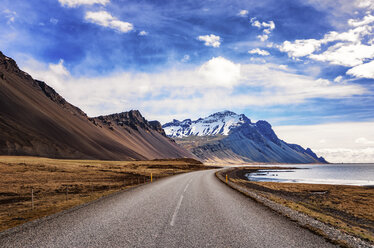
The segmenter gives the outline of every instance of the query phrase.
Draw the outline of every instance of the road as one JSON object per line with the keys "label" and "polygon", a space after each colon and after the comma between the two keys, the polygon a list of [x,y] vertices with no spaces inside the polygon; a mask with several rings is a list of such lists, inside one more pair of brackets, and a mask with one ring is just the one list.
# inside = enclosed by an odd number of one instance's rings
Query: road
{"label": "road", "polygon": [[335,247],[322,238],[301,227],[228,187],[216,179],[214,175],[215,170],[208,170],[178,175],[164,179],[121,193],[40,223],[34,226],[6,236],[0,239],[0,247],[278,247]]}

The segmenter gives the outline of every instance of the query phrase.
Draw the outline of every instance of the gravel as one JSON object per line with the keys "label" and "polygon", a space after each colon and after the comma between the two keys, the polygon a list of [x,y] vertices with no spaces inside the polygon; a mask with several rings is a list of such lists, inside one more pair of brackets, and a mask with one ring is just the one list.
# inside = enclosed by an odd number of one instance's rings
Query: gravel
{"label": "gravel", "polygon": [[227,173],[229,169],[232,170],[232,168],[217,172],[216,175],[222,182],[228,185],[232,188],[246,195],[267,207],[287,217],[293,221],[297,222],[300,226],[304,227],[312,231],[320,234],[325,237],[329,241],[343,246],[345,245],[349,247],[360,248],[373,248],[374,246],[367,242],[361,239],[348,234],[344,233],[337,229],[313,218],[307,215],[275,202],[270,200],[269,199],[259,195],[252,191],[247,187],[229,180],[227,183],[223,175]]}

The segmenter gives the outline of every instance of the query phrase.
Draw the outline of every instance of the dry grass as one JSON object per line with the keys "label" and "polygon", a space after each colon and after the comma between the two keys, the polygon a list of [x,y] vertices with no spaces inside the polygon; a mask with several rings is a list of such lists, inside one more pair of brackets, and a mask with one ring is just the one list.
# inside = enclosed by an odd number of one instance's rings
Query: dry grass
{"label": "dry grass", "polygon": [[[2,231],[26,222],[45,216],[91,201],[120,190],[150,181],[151,172],[154,180],[175,174],[197,170],[205,169],[204,165],[200,164],[193,160],[123,161],[68,160],[27,157],[0,156],[0,231]],[[33,190],[34,198],[34,208],[32,208],[31,194]]]}
{"label": "dry grass", "polygon": [[374,188],[355,186],[326,185],[312,184],[290,183],[258,182],[248,182],[243,176],[249,171],[257,170],[255,168],[241,168],[230,173],[232,180],[245,186],[250,188],[258,194],[267,198],[313,217],[325,223],[333,226],[345,232],[356,236],[374,243]]}

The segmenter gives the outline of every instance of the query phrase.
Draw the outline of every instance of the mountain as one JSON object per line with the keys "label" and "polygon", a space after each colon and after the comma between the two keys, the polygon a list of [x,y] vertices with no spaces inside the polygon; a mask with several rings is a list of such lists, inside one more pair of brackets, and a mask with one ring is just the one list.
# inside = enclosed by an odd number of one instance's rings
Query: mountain
{"label": "mountain", "polygon": [[173,122],[167,123],[163,125],[163,129],[164,128],[168,136],[181,138],[193,135],[197,136],[224,135],[228,135],[231,129],[235,128],[245,123],[250,123],[250,121],[244,114],[238,115],[233,112],[229,111],[223,111],[211,115],[205,118],[201,118],[195,121],[191,121],[191,119],[187,119],[181,122],[177,120],[173,120]]}
{"label": "mountain", "polygon": [[206,162],[239,163],[258,162],[281,163],[328,163],[323,157],[319,157],[309,148],[305,149],[297,144],[289,144],[278,138],[271,126],[268,122],[261,120],[254,123],[243,114],[239,115],[230,111],[223,111],[211,115],[205,118],[200,118],[194,121],[187,119],[182,121],[174,120],[163,125],[166,135],[174,139],[181,145]]}
{"label": "mountain", "polygon": [[0,51],[0,155],[22,155],[39,156],[55,158],[88,159],[121,160],[140,160],[189,157],[194,159],[195,156],[175,143],[174,141],[167,137],[159,122],[155,121],[148,122],[137,110],[112,115],[89,118],[83,111],[69,103],[54,90],[45,83],[34,79],[26,73],[21,71],[14,60],[5,56]]}

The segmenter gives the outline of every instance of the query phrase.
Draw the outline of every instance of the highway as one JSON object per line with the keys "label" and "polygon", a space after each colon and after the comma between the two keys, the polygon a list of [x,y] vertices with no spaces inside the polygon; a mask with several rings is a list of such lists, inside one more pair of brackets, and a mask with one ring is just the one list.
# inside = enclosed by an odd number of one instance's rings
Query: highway
{"label": "highway", "polygon": [[1,237],[0,242],[0,247],[278,247],[319,247],[336,247],[323,239],[293,222],[230,188],[218,180],[214,175],[215,170],[210,170],[183,174],[162,179],[106,198],[31,226]]}

